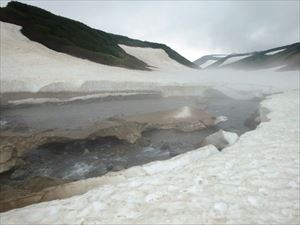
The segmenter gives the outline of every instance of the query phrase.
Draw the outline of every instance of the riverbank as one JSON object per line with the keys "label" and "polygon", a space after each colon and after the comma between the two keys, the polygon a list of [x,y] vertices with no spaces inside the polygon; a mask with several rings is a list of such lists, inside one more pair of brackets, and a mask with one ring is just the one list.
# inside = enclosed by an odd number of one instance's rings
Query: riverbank
{"label": "riverbank", "polygon": [[[220,152],[211,146],[184,154],[167,161],[155,162],[143,166],[133,167],[130,172],[126,171],[110,174],[99,179],[102,185],[82,195],[63,200],[58,200],[34,205],[0,214],[3,224],[51,224],[55,223],[74,224],[97,223],[112,223],[116,224],[145,223],[209,223],[246,224],[266,223],[292,224],[299,222],[299,97],[299,90],[276,95],[267,100],[263,101],[262,106],[267,108],[271,111],[267,116],[271,121],[264,122],[255,130],[244,134],[236,144]],[[199,158],[208,156],[205,161]]]}
{"label": "riverbank", "polygon": [[[0,206],[0,211],[12,209],[39,202],[41,200],[28,200],[24,203],[19,202],[48,187],[84,179],[101,176],[112,171],[117,171],[159,160],[165,160],[199,147],[204,138],[220,129],[236,133],[240,135],[254,128],[249,128],[246,123],[258,109],[261,99],[257,98],[246,100],[233,99],[215,91],[210,90],[205,96],[158,97],[142,96],[126,99],[116,99],[109,101],[104,101],[97,99],[86,101],[59,103],[47,103],[19,106],[12,106],[1,113],[2,121],[7,121],[6,127],[2,127],[1,146],[4,150],[5,144],[16,147],[18,157],[15,167],[0,176],[1,189]],[[123,115],[112,119],[113,115]]]}

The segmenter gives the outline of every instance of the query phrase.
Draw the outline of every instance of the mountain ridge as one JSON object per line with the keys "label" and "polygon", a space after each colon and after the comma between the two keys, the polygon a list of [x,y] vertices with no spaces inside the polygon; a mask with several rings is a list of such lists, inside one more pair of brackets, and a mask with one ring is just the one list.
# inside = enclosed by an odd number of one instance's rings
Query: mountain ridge
{"label": "mountain ridge", "polygon": [[276,67],[281,67],[277,70],[300,70],[300,41],[292,44],[273,48],[265,50],[246,53],[219,54],[205,55],[194,61],[194,63],[198,65],[204,69],[222,69],[227,68],[234,69],[247,70],[251,70],[266,69]]}
{"label": "mountain ridge", "polygon": [[166,45],[152,42],[135,39],[120,35],[108,33],[104,31],[91,28],[81,22],[59,16],[40,8],[15,1],[12,1],[5,7],[0,8],[0,20],[4,22],[11,23],[22,27],[21,33],[31,40],[40,43],[53,50],[71,55],[80,58],[87,59],[94,62],[102,64],[141,70],[151,70],[151,66],[133,56],[130,55],[117,45],[122,44],[130,46],[158,48],[162,49],[168,54],[170,58],[188,67],[197,68],[197,66]]}

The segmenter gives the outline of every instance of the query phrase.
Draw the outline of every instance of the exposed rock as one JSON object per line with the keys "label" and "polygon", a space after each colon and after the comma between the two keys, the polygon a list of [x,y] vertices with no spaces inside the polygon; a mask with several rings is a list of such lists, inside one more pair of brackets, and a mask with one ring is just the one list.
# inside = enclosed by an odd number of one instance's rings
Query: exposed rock
{"label": "exposed rock", "polygon": [[100,131],[94,133],[87,138],[92,139],[94,139],[98,137],[117,137],[118,139],[126,141],[130,143],[134,143],[140,138],[145,127],[145,125],[141,123],[133,122],[123,122],[123,123],[116,126],[113,126],[105,129],[99,130]]}
{"label": "exposed rock", "polygon": [[17,154],[15,146],[11,144],[4,143],[0,145],[0,173],[6,172],[7,171],[13,168],[16,164],[17,158]]}
{"label": "exposed rock", "polygon": [[1,153],[0,157],[1,155],[0,159],[0,163],[4,163],[10,160],[13,156],[13,146],[5,145],[6,146],[1,146],[1,150],[0,155]]}
{"label": "exposed rock", "polygon": [[201,142],[200,141],[199,147],[202,147],[210,144],[215,146],[217,149],[221,150],[225,148],[226,147],[233,145],[238,139],[239,138],[237,134],[232,132],[228,132],[221,130],[220,130],[217,132],[212,134],[207,137]]}
{"label": "exposed rock", "polygon": [[12,132],[6,131],[8,132],[1,132],[0,141],[2,143],[7,145],[8,144],[12,144],[16,149],[17,156],[19,157],[21,156],[28,151],[44,144],[52,142],[66,141],[71,139],[68,137],[61,137],[60,134],[56,134],[54,131],[41,133],[34,133],[26,132],[28,133],[16,132]]}
{"label": "exposed rock", "polygon": [[[145,127],[145,125],[133,122],[122,122],[122,123],[114,121],[103,121],[100,123],[94,125],[96,126],[82,129],[83,130],[54,130],[42,132],[25,132],[27,133],[6,131],[1,133],[0,142],[3,143],[0,147],[12,144],[16,149],[17,156],[21,156],[30,150],[38,147],[45,144],[54,142],[56,143],[65,142],[73,140],[93,140],[99,137],[114,137],[128,142],[133,143],[142,136],[141,134]],[[3,155],[3,160],[9,157],[9,152],[0,150]],[[0,165],[0,170],[1,172],[2,163]],[[14,162],[10,164],[16,164]]]}
{"label": "exposed rock", "polygon": [[[75,140],[94,140],[100,137],[114,137],[129,143],[135,143],[141,136],[143,132],[149,129],[174,129],[187,132],[203,129],[210,126],[214,126],[216,122],[216,118],[201,109],[188,107],[186,105],[185,107],[175,110],[145,114],[141,115],[121,118],[112,118],[109,120],[101,121],[90,127],[86,127],[82,129],[74,130],[52,130],[41,132],[33,132],[28,131],[24,132],[20,132],[6,131],[1,133],[0,142],[6,144],[13,144],[16,148],[17,155],[21,156],[31,149],[34,149],[42,145],[49,143],[60,143]],[[6,167],[1,170],[5,171],[14,167],[15,161],[6,162]],[[3,160],[8,157],[10,153],[6,152],[4,155]]]}
{"label": "exposed rock", "polygon": [[197,108],[189,107],[185,106],[177,110],[172,110],[168,111],[145,114],[138,116],[133,116],[125,117],[124,120],[130,122],[134,122],[144,124],[146,124],[147,128],[154,129],[175,129],[187,132],[203,129],[210,126],[214,126],[216,123],[216,118],[208,113],[202,110]]}
{"label": "exposed rock", "polygon": [[[32,193],[38,192],[46,188],[47,188],[63,184],[67,182],[61,179],[50,177],[43,177],[37,176],[39,177],[32,177],[25,180],[22,184],[15,186],[5,185],[1,185],[0,204],[0,210],[1,212],[3,207],[5,208],[2,204],[2,202],[6,202],[12,200],[20,198],[21,199],[25,196],[30,196],[31,192]],[[22,202],[22,200],[19,201]]]}
{"label": "exposed rock", "polygon": [[66,181],[63,180],[58,178],[52,177],[48,177],[36,176],[38,177],[34,177],[27,179],[21,187],[22,189],[26,189],[31,191],[32,192],[36,192],[48,187],[60,185],[65,183]]}

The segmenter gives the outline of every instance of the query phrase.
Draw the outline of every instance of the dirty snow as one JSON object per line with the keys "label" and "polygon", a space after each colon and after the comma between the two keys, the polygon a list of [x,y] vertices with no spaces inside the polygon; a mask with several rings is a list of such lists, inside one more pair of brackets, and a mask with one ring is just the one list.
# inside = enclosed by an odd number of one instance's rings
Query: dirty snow
{"label": "dirty snow", "polygon": [[[267,116],[271,121],[263,122],[256,130],[243,134],[236,144],[219,152],[212,145],[176,157],[170,160],[152,163],[130,169],[131,172],[136,171],[136,175],[126,179],[116,179],[116,175],[120,177],[126,176],[127,170],[114,174],[109,174],[105,177],[107,183],[82,195],[62,200],[57,200],[38,204],[0,214],[2,224],[105,224],[156,224],[160,223],[169,224],[265,224],[299,224],[299,181],[299,90],[294,90],[272,96],[262,102],[262,106],[267,108],[271,111]],[[115,181],[110,184],[110,179]]]}

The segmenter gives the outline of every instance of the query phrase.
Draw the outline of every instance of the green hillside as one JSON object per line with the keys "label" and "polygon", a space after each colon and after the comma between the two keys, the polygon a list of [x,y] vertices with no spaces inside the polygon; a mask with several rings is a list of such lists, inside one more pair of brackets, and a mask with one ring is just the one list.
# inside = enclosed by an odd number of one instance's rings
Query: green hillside
{"label": "green hillside", "polygon": [[0,20],[6,22],[22,26],[22,33],[31,40],[38,42],[53,50],[89,60],[103,64],[141,70],[151,70],[151,68],[144,62],[126,53],[118,44],[123,44],[132,46],[158,48],[164,49],[169,56],[169,57],[186,66],[196,68],[197,66],[183,57],[167,46],[162,44],[141,41],[118,35],[107,33],[103,31],[91,28],[80,22],[59,16],[53,14],[40,8],[13,1],[9,3],[6,7],[0,9]]}

